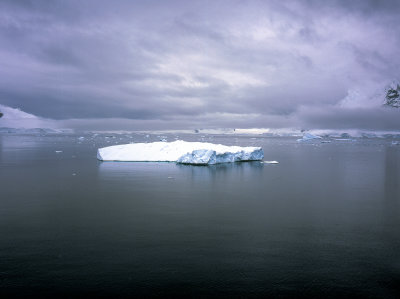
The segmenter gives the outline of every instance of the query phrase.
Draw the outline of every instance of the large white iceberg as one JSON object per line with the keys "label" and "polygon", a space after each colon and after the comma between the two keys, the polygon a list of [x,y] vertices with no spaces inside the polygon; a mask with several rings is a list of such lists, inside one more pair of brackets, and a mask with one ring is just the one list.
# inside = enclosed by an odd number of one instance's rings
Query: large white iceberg
{"label": "large white iceberg", "polygon": [[172,142],[136,143],[99,148],[97,154],[97,158],[102,161],[121,161],[144,162],[175,162],[184,164],[205,165],[231,162],[246,161],[251,161],[262,160],[264,156],[263,151],[261,147],[250,147],[228,146],[217,144],[197,142],[187,142],[180,140]]}

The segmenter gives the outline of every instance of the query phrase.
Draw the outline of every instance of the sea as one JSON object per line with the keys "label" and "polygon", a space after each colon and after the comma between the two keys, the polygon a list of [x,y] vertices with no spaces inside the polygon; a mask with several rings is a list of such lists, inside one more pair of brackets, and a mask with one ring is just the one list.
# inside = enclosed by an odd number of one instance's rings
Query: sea
{"label": "sea", "polygon": [[[258,135],[188,134],[116,133],[24,134],[2,133],[0,137],[0,297],[63,297],[210,298],[311,298],[400,298],[400,140],[391,138],[327,138],[298,142],[298,137],[275,137]],[[259,161],[200,166],[156,162],[102,162],[96,159],[97,148],[135,142],[153,142],[161,139],[210,142],[228,145],[263,147],[265,161],[276,160],[278,164],[263,163]]]}

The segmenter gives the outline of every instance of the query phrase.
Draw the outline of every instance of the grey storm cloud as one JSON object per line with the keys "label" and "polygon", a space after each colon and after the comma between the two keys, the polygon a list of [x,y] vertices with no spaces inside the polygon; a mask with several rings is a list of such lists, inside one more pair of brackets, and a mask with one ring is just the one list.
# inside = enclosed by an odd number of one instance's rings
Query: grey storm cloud
{"label": "grey storm cloud", "polygon": [[400,61],[398,57],[400,38],[399,1],[157,1],[58,1],[0,1],[0,104],[15,107],[44,118],[60,120],[84,127],[103,126],[108,122],[114,127],[145,128],[242,127],[275,127],[400,129],[398,112],[382,108],[379,100],[371,107],[358,100],[348,107],[342,104],[351,89],[368,90],[372,93],[400,75]]}

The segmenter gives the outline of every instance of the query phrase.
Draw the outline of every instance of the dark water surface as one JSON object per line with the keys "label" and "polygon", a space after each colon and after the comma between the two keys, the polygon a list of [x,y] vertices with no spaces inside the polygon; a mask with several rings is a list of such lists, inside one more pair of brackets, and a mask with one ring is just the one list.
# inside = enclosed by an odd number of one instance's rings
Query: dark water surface
{"label": "dark water surface", "polygon": [[39,295],[43,296],[76,295],[163,297],[260,297],[264,296],[281,297],[302,296],[396,298],[400,295],[400,147],[385,139],[363,139],[299,144],[295,138],[263,138],[186,135],[178,138],[227,144],[263,146],[266,160],[279,160],[279,164],[271,165],[253,162],[200,167],[179,165],[172,163],[144,163],[100,162],[96,160],[96,148],[113,144],[159,139],[156,135],[147,138],[143,135],[85,136],[85,140],[78,140],[77,136],[32,136],[0,135],[0,295]]}

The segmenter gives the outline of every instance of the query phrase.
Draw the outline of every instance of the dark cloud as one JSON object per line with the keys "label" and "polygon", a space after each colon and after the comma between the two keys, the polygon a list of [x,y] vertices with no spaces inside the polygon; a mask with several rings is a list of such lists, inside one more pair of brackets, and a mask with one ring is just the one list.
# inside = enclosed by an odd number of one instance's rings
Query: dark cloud
{"label": "dark cloud", "polygon": [[400,39],[398,34],[400,5],[398,1],[221,1],[26,1],[0,1],[0,103],[18,108],[41,117],[57,119],[82,119],[73,121],[91,126],[112,118],[115,127],[120,120],[121,126],[143,126],[169,128],[230,126],[235,127],[305,127],[326,128],[331,127],[396,128],[396,111],[382,112],[380,100],[365,108],[362,100],[356,99],[347,106],[341,103],[351,89],[366,89],[372,96],[392,79],[400,77],[400,64],[397,58]]}

